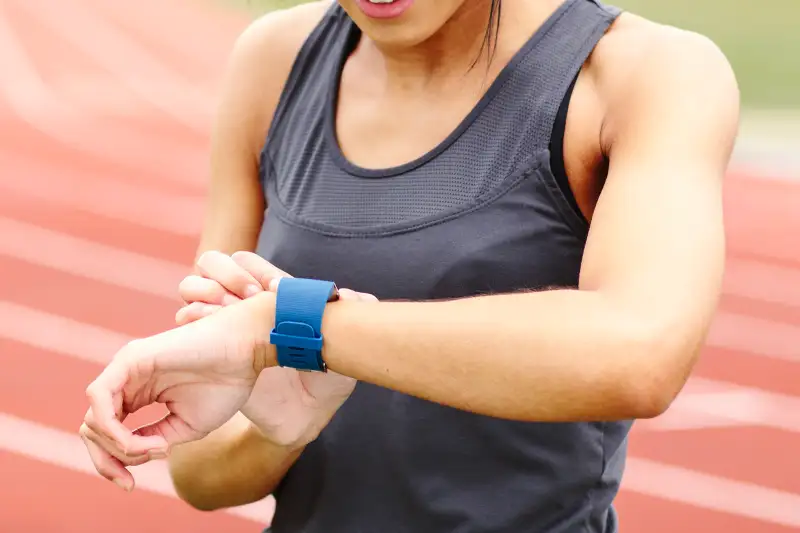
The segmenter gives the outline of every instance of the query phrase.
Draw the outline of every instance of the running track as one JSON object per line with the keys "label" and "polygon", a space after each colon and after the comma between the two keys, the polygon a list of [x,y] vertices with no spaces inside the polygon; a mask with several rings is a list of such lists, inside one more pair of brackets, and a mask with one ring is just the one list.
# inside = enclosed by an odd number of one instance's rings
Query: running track
{"label": "running track", "polygon": [[[186,0],[3,0],[0,4],[0,273],[0,458],[0,531],[7,533],[176,532],[254,533],[270,514],[270,501],[225,513],[197,513],[174,498],[163,463],[136,470],[140,490],[126,495],[94,474],[75,432],[86,408],[83,390],[124,340],[169,328],[176,307],[175,286],[190,266],[202,214],[209,123],[219,74],[234,38],[246,22],[243,17]],[[654,533],[779,533],[800,530],[800,317],[800,184],[733,174],[728,181],[726,200],[730,255],[723,305],[694,378],[670,411],[658,420],[638,424],[631,439],[629,465],[618,505],[626,531]]]}

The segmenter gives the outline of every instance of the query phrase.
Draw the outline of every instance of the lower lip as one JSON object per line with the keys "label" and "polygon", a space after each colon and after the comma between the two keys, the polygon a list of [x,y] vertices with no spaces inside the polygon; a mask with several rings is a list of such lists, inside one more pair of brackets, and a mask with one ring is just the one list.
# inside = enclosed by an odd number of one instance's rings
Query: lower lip
{"label": "lower lip", "polygon": [[367,0],[356,0],[358,6],[367,17],[378,19],[389,19],[398,17],[405,13],[412,4],[414,0],[396,0],[392,3],[378,4],[372,3]]}

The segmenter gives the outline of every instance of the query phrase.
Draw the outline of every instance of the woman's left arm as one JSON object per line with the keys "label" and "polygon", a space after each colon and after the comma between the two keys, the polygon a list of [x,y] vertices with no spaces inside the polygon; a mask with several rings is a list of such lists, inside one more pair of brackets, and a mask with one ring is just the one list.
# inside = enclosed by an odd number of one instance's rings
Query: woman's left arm
{"label": "woman's left arm", "polygon": [[325,359],[332,370],[363,381],[450,406],[496,417],[533,421],[611,420],[654,417],[665,411],[685,383],[701,348],[720,295],[725,255],[722,195],[722,183],[738,127],[739,97],[736,82],[727,61],[713,44],[701,37],[681,32],[653,48],[644,67],[637,70],[623,105],[610,109],[608,178],[595,211],[581,270],[579,288],[479,297],[440,302],[387,302],[370,306],[347,302],[330,304],[324,315]]}

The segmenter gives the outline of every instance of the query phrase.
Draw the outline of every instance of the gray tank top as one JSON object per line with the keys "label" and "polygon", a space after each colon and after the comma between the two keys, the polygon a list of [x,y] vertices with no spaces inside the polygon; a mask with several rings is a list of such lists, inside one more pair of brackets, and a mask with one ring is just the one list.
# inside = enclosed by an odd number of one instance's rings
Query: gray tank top
{"label": "gray tank top", "polygon": [[[335,2],[299,52],[274,117],[261,158],[261,178],[269,206],[257,252],[294,276],[334,280],[339,286],[374,294],[381,299],[429,300],[577,285],[588,227],[565,186],[551,168],[550,142],[559,107],[586,58],[619,13],[592,0],[566,0],[514,57],[473,110],[446,140],[422,157],[401,166],[379,170],[363,169],[346,160],[337,143],[334,124],[340,73],[361,36],[357,26]],[[558,423],[525,423],[476,415],[360,382],[355,391],[316,441],[310,444],[279,486],[273,533],[521,533],[616,532],[617,522],[611,503],[619,488],[630,422]]]}

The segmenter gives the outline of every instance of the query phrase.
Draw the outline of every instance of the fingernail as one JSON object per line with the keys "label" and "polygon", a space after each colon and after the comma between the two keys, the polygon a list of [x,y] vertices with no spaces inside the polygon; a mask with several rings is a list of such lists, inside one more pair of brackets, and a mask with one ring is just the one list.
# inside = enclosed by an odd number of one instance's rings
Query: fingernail
{"label": "fingernail", "polygon": [[216,312],[217,308],[217,306],[211,305],[204,305],[202,308],[202,312],[204,316],[207,316],[212,314]]}
{"label": "fingernail", "polygon": [[281,278],[280,277],[276,277],[271,280],[269,284],[269,290],[275,292],[273,291],[277,291],[279,283]]}
{"label": "fingernail", "polygon": [[226,306],[233,305],[238,302],[242,300],[236,296],[232,294],[224,294],[221,301],[222,306]]}
{"label": "fingernail", "polygon": [[262,288],[258,286],[254,285],[248,285],[245,289],[245,297],[248,298],[254,296],[259,293],[262,292]]}
{"label": "fingernail", "polygon": [[114,478],[113,483],[126,492],[130,492],[130,488],[126,483],[119,479],[115,479]]}

